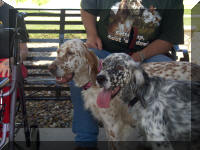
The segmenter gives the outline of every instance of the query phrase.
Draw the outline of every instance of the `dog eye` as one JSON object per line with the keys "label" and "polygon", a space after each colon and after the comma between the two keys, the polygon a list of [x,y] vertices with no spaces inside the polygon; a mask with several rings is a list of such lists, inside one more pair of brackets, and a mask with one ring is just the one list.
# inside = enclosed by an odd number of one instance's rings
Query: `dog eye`
{"label": "dog eye", "polygon": [[69,52],[68,50],[67,55],[73,55],[74,53],[70,51]]}

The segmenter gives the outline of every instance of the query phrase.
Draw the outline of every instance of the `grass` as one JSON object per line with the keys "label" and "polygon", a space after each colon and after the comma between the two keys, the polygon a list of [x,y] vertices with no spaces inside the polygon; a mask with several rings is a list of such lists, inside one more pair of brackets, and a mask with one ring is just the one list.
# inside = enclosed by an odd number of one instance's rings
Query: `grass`
{"label": "grass", "polygon": [[[193,18],[189,17],[184,17],[184,25],[187,25],[196,26],[196,31],[200,32],[198,31],[200,31],[200,17],[191,17]],[[200,3],[199,3],[196,5],[191,9],[184,9],[184,15],[200,15]]]}
{"label": "grass", "polygon": [[196,14],[200,15],[200,3],[196,4],[198,5],[194,5],[196,6],[192,8],[191,11],[192,15],[196,15]]}
{"label": "grass", "polygon": [[[32,25],[28,24],[27,26],[26,24],[26,28],[29,30],[48,30],[46,29],[51,30],[59,30],[59,25]],[[52,34],[46,33],[40,34],[34,33],[30,33],[29,36],[30,38],[43,39],[57,39],[59,38],[59,34]],[[78,38],[82,39],[86,38],[86,35],[81,33],[75,33],[73,34],[71,33],[67,33],[63,36],[66,38]],[[65,30],[84,30],[84,26],[82,25],[65,25]]]}

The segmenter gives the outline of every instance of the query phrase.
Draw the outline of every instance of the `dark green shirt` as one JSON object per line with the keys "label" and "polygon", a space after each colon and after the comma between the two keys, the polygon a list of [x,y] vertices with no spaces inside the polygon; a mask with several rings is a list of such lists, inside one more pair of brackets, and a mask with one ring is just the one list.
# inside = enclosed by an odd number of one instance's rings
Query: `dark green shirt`
{"label": "dark green shirt", "polygon": [[96,16],[100,17],[97,23],[97,30],[99,35],[102,40],[103,44],[103,49],[112,52],[134,52],[142,49],[154,40],[159,39],[167,41],[173,44],[180,44],[184,43],[183,17],[183,13],[184,9],[182,0],[144,0],[140,3],[136,3],[128,2],[130,0],[81,0],[81,8]]}

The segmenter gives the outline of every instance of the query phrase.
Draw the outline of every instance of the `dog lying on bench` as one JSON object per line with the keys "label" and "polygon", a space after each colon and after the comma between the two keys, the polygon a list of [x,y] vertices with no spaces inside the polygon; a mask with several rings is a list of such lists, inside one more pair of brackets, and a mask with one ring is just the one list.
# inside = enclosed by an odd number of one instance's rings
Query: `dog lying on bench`
{"label": "dog lying on bench", "polygon": [[[61,83],[71,81],[69,80],[74,80],[76,86],[84,88],[87,84],[92,86],[86,90],[83,90],[82,93],[84,97],[84,102],[86,109],[92,110],[92,113],[98,120],[103,122],[106,133],[108,137],[108,140],[113,141],[126,141],[128,137],[124,134],[128,132],[122,130],[129,130],[134,127],[135,124],[131,116],[128,111],[128,105],[120,105],[124,102],[117,97],[116,97],[113,105],[108,108],[104,109],[100,108],[97,104],[98,94],[102,91],[96,84],[96,77],[99,71],[101,65],[100,61],[96,55],[92,51],[88,50],[82,41],[77,39],[69,40],[64,43],[58,48],[57,53],[57,57],[55,61],[49,66],[49,70],[52,75],[56,77],[57,81]],[[147,74],[150,70],[150,74],[156,76],[160,76],[162,75],[172,79],[177,78],[182,80],[186,80],[190,79],[191,75],[190,68],[191,70],[191,65],[188,63],[182,63],[174,62],[175,66],[173,68],[169,68],[173,70],[166,73],[165,70],[169,67],[164,67],[163,63],[150,63],[144,65],[147,69]],[[157,72],[152,72],[152,70],[156,68],[153,66],[162,64],[160,70],[163,73]],[[120,126],[113,127],[117,124]],[[166,65],[171,63],[166,62]],[[185,67],[179,67],[183,65]]]}
{"label": "dog lying on bench", "polygon": [[[199,138],[200,134],[200,118],[199,120],[200,112],[200,82],[195,82],[171,80],[167,80],[163,78],[157,77],[151,77],[147,74],[139,63],[134,62],[132,58],[128,55],[121,53],[117,53],[110,55],[103,60],[103,66],[101,71],[97,76],[97,81],[99,85],[102,89],[98,96],[101,102],[97,104],[101,107],[108,108],[112,106],[116,97],[124,102],[123,103],[128,105],[129,113],[136,122],[139,129],[142,129],[142,131],[145,135],[145,140],[150,141],[155,141],[152,144],[154,150],[171,150],[173,149],[168,141],[190,141],[192,135],[192,138]],[[130,131],[127,131],[124,134],[130,135]],[[191,135],[192,130],[196,132]],[[193,113],[191,115],[191,108]],[[159,142],[166,142],[164,144]]]}

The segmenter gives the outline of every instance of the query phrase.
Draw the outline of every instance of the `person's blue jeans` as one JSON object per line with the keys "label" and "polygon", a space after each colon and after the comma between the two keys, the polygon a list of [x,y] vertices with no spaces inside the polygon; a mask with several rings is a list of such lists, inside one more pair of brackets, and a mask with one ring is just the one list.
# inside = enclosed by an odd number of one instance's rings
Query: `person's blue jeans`
{"label": "person's blue jeans", "polygon": [[[78,145],[79,146],[83,146],[91,147],[96,146],[97,139],[99,130],[98,128],[98,124],[97,120],[95,120],[91,114],[91,112],[87,110],[85,110],[82,97],[81,94],[81,88],[76,87],[72,81],[70,84],[71,98],[73,105],[74,110],[73,115],[72,130],[75,135],[75,141]],[[151,58],[144,61],[144,63],[151,62],[171,61],[173,60],[164,55],[156,55],[158,56],[151,57]],[[109,55],[110,53],[106,51],[102,50],[90,49],[93,51],[94,51],[97,56],[101,59],[102,59]]]}
{"label": "person's blue jeans", "polygon": [[[74,112],[73,110],[73,115],[72,130],[75,135],[75,142],[76,142],[78,146],[83,146],[83,147],[87,146],[88,147],[92,147],[96,146],[97,139],[99,130],[98,128],[98,124],[97,120],[95,120],[91,114],[91,112],[87,110],[85,110],[84,105],[84,103],[81,94],[81,88],[75,86],[73,81],[70,83],[71,99],[73,104]],[[110,53],[106,51],[102,50],[90,49],[101,59],[102,59],[109,55]]]}

